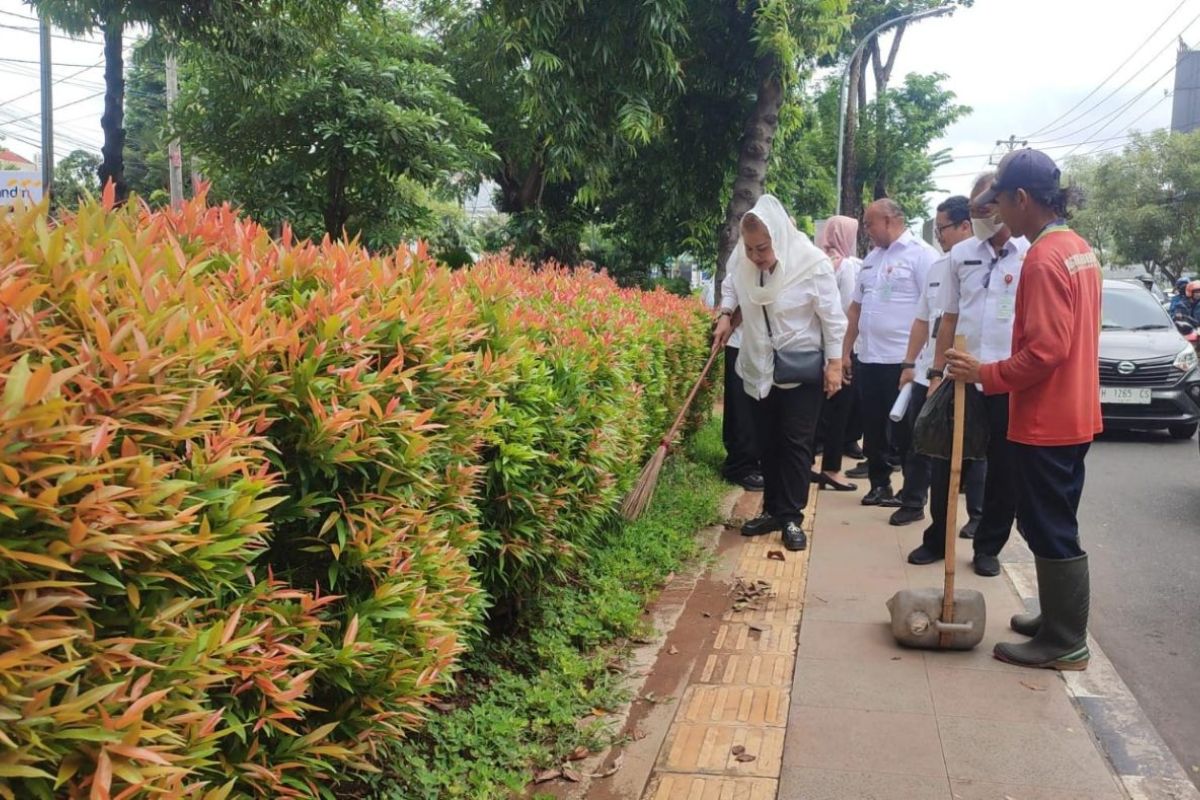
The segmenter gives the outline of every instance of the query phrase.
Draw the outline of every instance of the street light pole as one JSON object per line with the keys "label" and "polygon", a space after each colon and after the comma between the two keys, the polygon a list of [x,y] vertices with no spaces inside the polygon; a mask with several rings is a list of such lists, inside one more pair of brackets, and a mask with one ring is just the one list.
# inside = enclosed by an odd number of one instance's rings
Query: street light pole
{"label": "street light pole", "polygon": [[887,29],[915,20],[942,15],[954,11],[954,6],[947,5],[941,7],[904,15],[884,22],[867,34],[860,42],[847,61],[840,87],[840,111],[839,115],[835,213],[839,215],[843,213],[842,204],[843,196],[842,192],[845,140],[847,133],[845,129],[848,101],[848,85],[850,69],[868,44],[878,35]]}

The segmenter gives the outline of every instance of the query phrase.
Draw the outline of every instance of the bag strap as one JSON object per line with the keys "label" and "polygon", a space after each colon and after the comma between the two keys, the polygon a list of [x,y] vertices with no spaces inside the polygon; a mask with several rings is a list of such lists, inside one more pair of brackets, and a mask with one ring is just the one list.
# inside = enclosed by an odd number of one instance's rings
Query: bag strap
{"label": "bag strap", "polygon": [[[773,339],[773,334],[766,307],[764,303],[762,310],[767,329],[769,339]],[[765,278],[760,270],[760,287],[765,285]]]}

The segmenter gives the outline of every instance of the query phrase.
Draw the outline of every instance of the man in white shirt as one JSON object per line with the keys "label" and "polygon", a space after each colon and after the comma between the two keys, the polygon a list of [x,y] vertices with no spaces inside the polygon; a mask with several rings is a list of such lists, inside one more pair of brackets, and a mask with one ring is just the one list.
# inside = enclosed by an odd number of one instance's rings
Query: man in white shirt
{"label": "man in white shirt", "polygon": [[[864,228],[875,247],[864,260],[848,313],[849,327],[844,345],[844,371],[855,370],[850,357],[857,342],[859,365],[851,377],[857,385],[862,406],[865,451],[871,488],[861,501],[865,505],[896,505],[891,486],[891,468],[886,459],[888,451],[887,429],[888,415],[898,393],[901,373],[906,366],[905,358],[909,335],[929,269],[937,255],[935,250],[908,230],[903,212],[895,201],[885,198],[870,204],[864,217]],[[900,451],[907,449],[901,440]]]}
{"label": "man in white shirt", "polygon": [[[944,253],[932,266],[911,329],[905,363],[915,363],[915,368],[906,369],[901,373],[900,386],[912,384],[911,395],[904,422],[910,435],[926,400],[938,328],[942,315],[940,288],[949,270],[949,251],[956,245],[972,237],[969,198],[956,194],[937,206],[934,233]],[[909,449],[904,456],[904,484],[899,496],[900,506],[889,519],[890,524],[900,526],[923,520],[933,471],[933,459],[915,452],[909,439]],[[968,508],[973,500],[982,505],[982,479],[968,483]]]}
{"label": "man in white shirt", "polygon": [[[1024,256],[1030,245],[1024,238],[1015,238],[998,219],[994,203],[983,207],[971,206],[974,237],[952,248],[949,274],[942,287],[943,319],[938,333],[930,391],[935,391],[945,368],[945,352],[952,348],[956,333],[966,336],[967,351],[987,363],[1010,358],[1016,297]],[[975,532],[973,565],[976,573],[989,578],[1000,574],[999,554],[1008,539],[1015,519],[1017,495],[1013,449],[1008,440],[1008,394],[985,396],[989,437],[982,517]],[[936,462],[931,503],[933,523],[925,532],[923,544],[909,554],[909,563],[928,564],[944,558],[945,516],[949,478],[949,462]],[[980,197],[995,180],[994,172],[977,179],[971,198]]]}

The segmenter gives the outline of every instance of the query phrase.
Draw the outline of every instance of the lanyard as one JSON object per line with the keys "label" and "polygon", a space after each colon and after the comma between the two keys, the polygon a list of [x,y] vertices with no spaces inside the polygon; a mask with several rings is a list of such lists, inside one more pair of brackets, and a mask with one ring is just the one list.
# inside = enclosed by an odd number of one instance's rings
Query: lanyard
{"label": "lanyard", "polygon": [[1033,240],[1033,244],[1035,244],[1048,234],[1062,231],[1069,230],[1069,227],[1064,219],[1058,218],[1047,225]]}

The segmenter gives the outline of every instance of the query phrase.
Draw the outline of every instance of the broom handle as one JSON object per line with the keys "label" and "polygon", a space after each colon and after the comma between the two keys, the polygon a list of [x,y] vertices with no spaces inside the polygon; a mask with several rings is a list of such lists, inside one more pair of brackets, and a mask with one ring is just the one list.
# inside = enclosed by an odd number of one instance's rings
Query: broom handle
{"label": "broom handle", "polygon": [[702,372],[689,393],[674,423],[660,444],[661,447],[669,448],[684,420],[689,409],[704,381],[712,367],[718,354],[722,349],[713,349]]}
{"label": "broom handle", "polygon": [[[954,601],[956,560],[955,556],[958,498],[961,482],[965,426],[965,406],[966,384],[960,380],[955,380],[954,386],[953,432],[945,532],[945,577],[942,622],[954,623]],[[966,337],[958,334],[955,338],[954,348],[961,352],[966,350]],[[951,633],[944,631],[940,636],[941,646],[947,647]]]}

